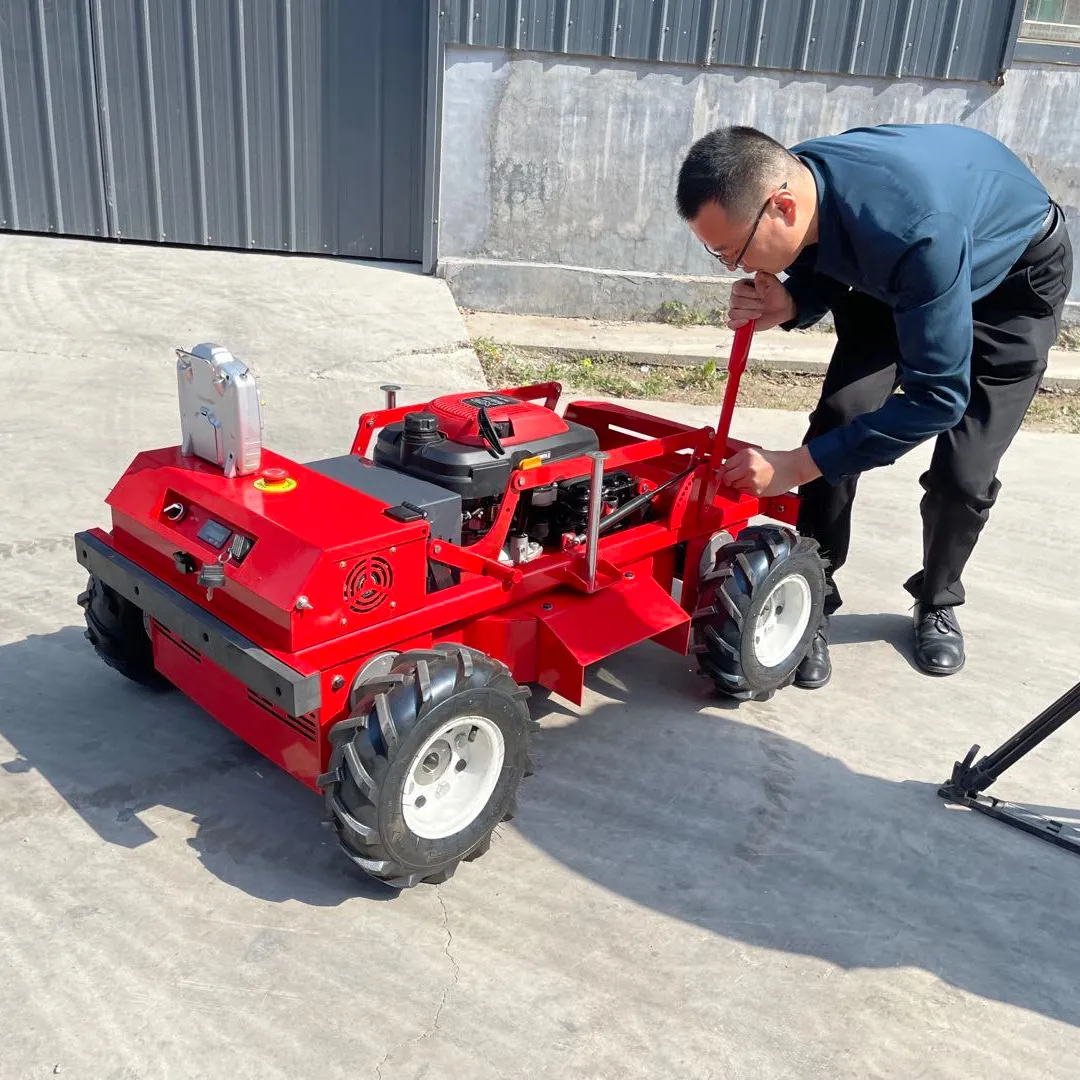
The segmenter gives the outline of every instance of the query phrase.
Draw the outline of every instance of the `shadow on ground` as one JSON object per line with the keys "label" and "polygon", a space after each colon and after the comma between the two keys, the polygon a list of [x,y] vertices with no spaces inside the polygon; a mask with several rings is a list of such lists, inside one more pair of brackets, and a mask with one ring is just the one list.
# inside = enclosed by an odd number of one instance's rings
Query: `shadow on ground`
{"label": "shadow on ground", "polygon": [[[916,779],[891,781],[856,771],[776,730],[767,713],[750,707],[718,708],[681,659],[651,646],[612,657],[589,678],[592,690],[617,699],[577,719],[554,698],[536,700],[536,716],[549,715],[519,827],[528,840],[582,876],[632,901],[739,942],[824,959],[845,969],[905,967],[923,969],[954,987],[1080,1026],[1075,977],[1080,968],[1080,919],[1074,898],[1080,893],[1080,858],[984,817],[951,807],[936,794],[953,762]],[[869,617],[903,656],[909,652],[899,621]],[[870,622],[852,626],[853,641],[869,637]],[[1053,808],[1062,818],[1075,819],[1078,811]]]}
{"label": "shadow on ground", "polygon": [[[4,687],[0,734],[13,746],[17,756],[0,764],[0,778],[36,771],[105,841],[133,848],[157,839],[140,815],[150,807],[167,807],[191,816],[197,832],[189,842],[207,869],[224,881],[256,897],[274,901],[294,899],[313,905],[336,905],[353,898],[390,899],[397,893],[356,874],[343,858],[331,831],[321,824],[325,816],[322,799],[276,767],[178,693],[155,693],[130,683],[98,660],[79,628],[72,627],[0,647],[0,686]],[[64,805],[38,784],[19,790],[9,783],[0,802],[0,823],[61,811]]]}
{"label": "shadow on ground", "polygon": [[[936,794],[938,775],[899,783],[860,773],[772,728],[768,712],[720,705],[683,659],[651,645],[623,652],[590,674],[590,689],[608,699],[584,717],[537,693],[533,712],[542,722],[537,773],[524,784],[517,827],[525,839],[586,879],[634,902],[732,940],[829,961],[844,969],[916,967],[964,990],[1080,1026],[1078,913],[1080,859],[981,817],[949,810]],[[323,803],[178,695],[156,696],[131,685],[96,660],[79,630],[71,628],[0,647],[0,685],[7,687],[0,729],[18,755],[1,766],[9,774],[38,772],[50,787],[27,780],[22,798],[12,784],[0,805],[0,820],[62,812],[65,801],[109,843],[136,846],[156,838],[139,816],[144,807],[165,806],[193,816],[197,832],[190,842],[209,872],[256,897],[331,906],[358,896],[381,900],[395,894],[354,875],[321,825]],[[493,855],[468,867],[468,873],[500,873]]]}

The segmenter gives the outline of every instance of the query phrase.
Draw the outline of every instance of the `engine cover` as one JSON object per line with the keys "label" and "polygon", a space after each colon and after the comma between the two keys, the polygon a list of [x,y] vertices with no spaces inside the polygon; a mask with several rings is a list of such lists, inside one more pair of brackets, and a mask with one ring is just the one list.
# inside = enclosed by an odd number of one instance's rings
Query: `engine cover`
{"label": "engine cover", "polygon": [[592,429],[567,421],[543,406],[504,395],[476,392],[438,398],[429,404],[428,410],[409,413],[402,422],[386,425],[380,432],[372,455],[375,463],[445,487],[467,501],[501,497],[506,491],[511,473],[525,459],[538,457],[547,462],[574,457],[598,449],[597,435]]}
{"label": "engine cover", "polygon": [[440,397],[430,402],[429,409],[438,419],[440,429],[449,440],[468,446],[485,448],[488,444],[480,430],[480,410],[484,409],[503,446],[518,446],[527,445],[568,433],[569,425],[553,411],[535,403],[503,394],[474,392]]}

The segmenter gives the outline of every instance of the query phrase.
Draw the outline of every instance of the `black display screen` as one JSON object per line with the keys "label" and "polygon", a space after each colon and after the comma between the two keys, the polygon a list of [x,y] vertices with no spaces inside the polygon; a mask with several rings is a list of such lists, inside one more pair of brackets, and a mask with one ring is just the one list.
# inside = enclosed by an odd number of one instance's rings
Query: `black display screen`
{"label": "black display screen", "polygon": [[231,531],[228,527],[214,520],[207,520],[197,533],[198,539],[217,549],[221,549],[229,539]]}

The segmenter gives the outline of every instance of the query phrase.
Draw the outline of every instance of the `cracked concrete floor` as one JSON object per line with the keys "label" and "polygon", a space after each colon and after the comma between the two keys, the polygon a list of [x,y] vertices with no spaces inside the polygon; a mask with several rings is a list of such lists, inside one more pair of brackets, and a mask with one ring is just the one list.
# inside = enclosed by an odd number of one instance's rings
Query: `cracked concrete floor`
{"label": "cracked concrete floor", "polygon": [[[105,519],[103,496],[136,449],[173,440],[176,427],[170,348],[208,335],[245,352],[263,374],[269,443],[303,458],[346,447],[357,412],[375,401],[388,368],[422,391],[472,384],[472,367],[452,365],[460,325],[440,284],[390,269],[0,237],[0,335],[0,507],[0,1014],[4,1017],[0,1080],[113,1080],[373,1078],[385,1080],[830,1078],[1073,1077],[1080,1049],[1079,858],[941,803],[934,786],[973,741],[992,748],[1076,680],[1080,615],[1069,584],[1080,553],[1080,498],[1073,437],[1023,434],[1006,463],[1001,500],[968,575],[969,667],[953,680],[927,681],[908,662],[906,576],[918,551],[917,478],[925,452],[863,480],[830,687],[734,710],[715,700],[684,659],[646,644],[594,669],[583,709],[538,694],[538,773],[524,784],[520,813],[484,857],[443,886],[393,895],[355,878],[320,825],[321,803],[181,698],[149,696],[98,663],[83,638],[75,598],[84,581],[64,536]],[[999,794],[1075,816],[1080,757],[1077,731],[1067,726],[1001,782]],[[784,446],[800,436],[803,417],[740,410],[736,433]],[[657,410],[705,421],[712,413],[662,405]]]}

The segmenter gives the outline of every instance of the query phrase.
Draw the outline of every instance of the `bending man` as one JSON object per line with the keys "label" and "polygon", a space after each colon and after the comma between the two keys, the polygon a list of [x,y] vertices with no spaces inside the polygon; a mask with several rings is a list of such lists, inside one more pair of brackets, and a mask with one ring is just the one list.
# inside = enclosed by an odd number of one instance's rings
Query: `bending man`
{"label": "bending man", "polygon": [[996,472],[1041,382],[1072,283],[1072,252],[1062,212],[1030,170],[999,141],[979,131],[951,125],[893,125],[858,129],[801,143],[790,150],[750,127],[716,129],[693,144],[679,172],[677,210],[706,249],[729,268],[755,274],[732,288],[729,323],[733,329],[754,318],[759,329],[809,327],[831,311],[838,340],[801,448],[778,451],[740,451],[728,461],[724,480],[738,489],[765,496],[800,487],[799,531],[818,540],[830,564],[825,618],[796,677],[796,685],[817,688],[829,681],[828,617],[842,605],[834,576],[848,556],[852,505],[859,474],[891,463],[928,439],[936,439],[930,466],[922,476],[923,565],[904,585],[914,600],[915,659],[925,672],[946,675],[963,668],[965,642],[954,610],[966,600],[961,577],[1000,490]]}

